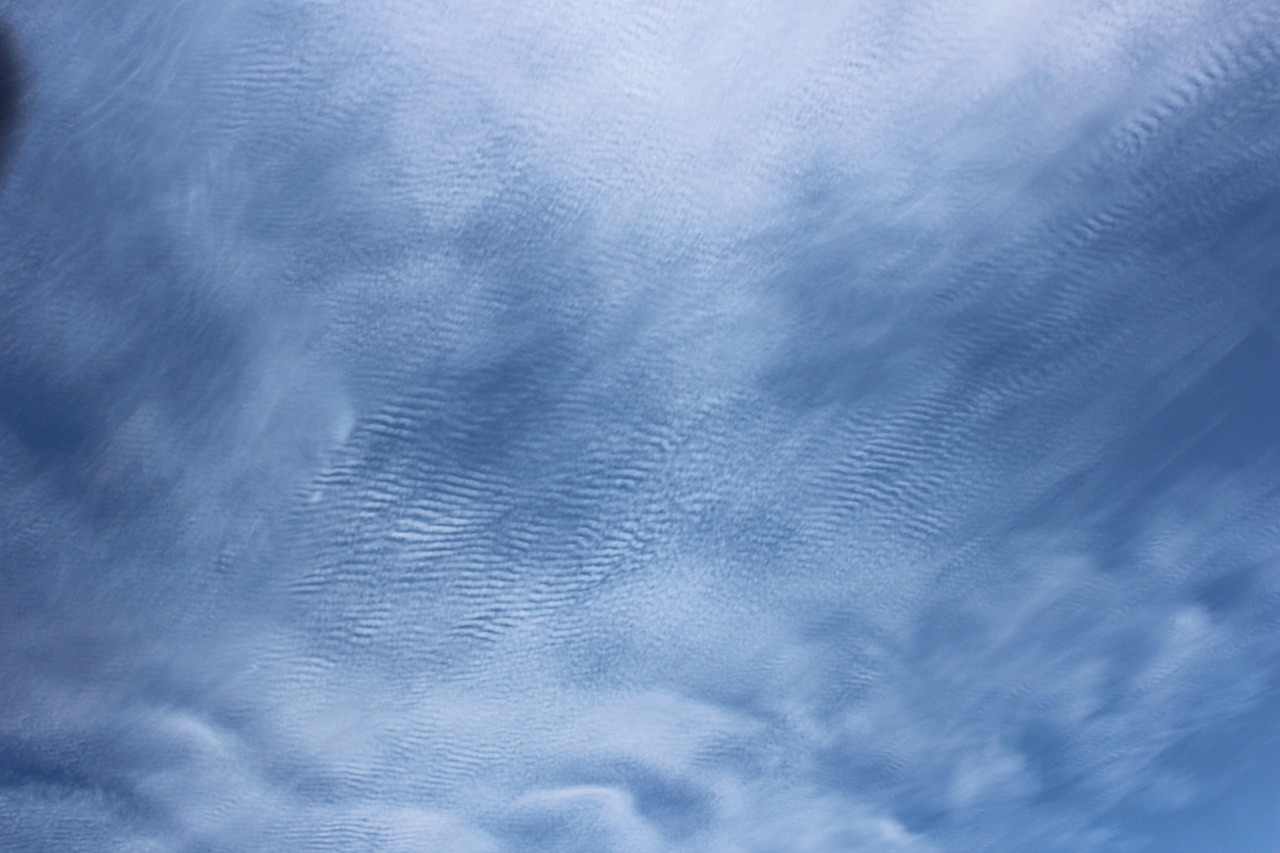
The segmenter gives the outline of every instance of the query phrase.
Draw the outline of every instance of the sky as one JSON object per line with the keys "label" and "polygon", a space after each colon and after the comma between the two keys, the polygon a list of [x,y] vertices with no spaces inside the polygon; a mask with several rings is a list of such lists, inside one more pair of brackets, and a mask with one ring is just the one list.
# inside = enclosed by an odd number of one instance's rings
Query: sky
{"label": "sky", "polygon": [[0,0],[0,849],[7,851],[308,851],[838,853],[1084,852],[1271,853],[1280,849],[1280,218],[1280,9],[1264,0],[1010,0],[463,3],[398,0]]}

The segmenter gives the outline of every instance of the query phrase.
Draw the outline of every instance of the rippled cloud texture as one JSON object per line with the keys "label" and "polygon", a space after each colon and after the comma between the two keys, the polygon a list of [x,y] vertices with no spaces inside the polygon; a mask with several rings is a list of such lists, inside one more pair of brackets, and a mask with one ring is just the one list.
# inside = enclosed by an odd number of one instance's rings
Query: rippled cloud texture
{"label": "rippled cloud texture", "polygon": [[1280,595],[1280,15],[1271,2],[602,3],[2,0],[22,78],[0,204],[0,847],[7,851],[1010,851],[1272,851],[1277,843]]}

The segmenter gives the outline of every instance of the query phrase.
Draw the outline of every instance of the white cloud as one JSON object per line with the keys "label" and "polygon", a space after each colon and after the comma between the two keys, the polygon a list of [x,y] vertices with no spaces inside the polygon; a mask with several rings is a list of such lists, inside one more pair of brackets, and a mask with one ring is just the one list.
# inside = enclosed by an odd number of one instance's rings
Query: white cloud
{"label": "white cloud", "polygon": [[[1255,710],[1273,688],[1275,572],[1274,500],[1261,472],[1215,471],[1191,426],[1154,462],[1151,421],[1257,319],[1213,299],[1189,253],[1230,243],[1247,189],[1188,212],[1169,176],[1261,175],[1267,143],[1242,138],[1261,96],[1204,120],[1199,112],[1252,92],[1261,23],[1207,4],[766,4],[353,5],[242,0],[215,12],[138,10],[120,21],[12,12],[56,98],[36,115],[33,139],[65,135],[55,164],[26,147],[3,211],[34,210],[0,270],[26,286],[11,326],[38,392],[85,409],[93,453],[48,463],[5,432],[4,510],[21,600],[0,632],[0,758],[12,757],[19,816],[1,828],[34,846],[49,826],[111,846],[239,849],[881,851],[1118,849],[1133,839],[1125,815],[1193,803],[1208,776],[1173,748]],[[72,43],[91,47],[67,69],[59,58]],[[151,131],[145,158],[132,149],[138,127]]]}

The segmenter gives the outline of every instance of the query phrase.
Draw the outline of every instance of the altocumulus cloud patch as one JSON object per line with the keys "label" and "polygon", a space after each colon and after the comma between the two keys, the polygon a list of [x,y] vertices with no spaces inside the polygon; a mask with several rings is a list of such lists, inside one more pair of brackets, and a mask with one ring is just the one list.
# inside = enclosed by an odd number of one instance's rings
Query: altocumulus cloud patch
{"label": "altocumulus cloud patch", "polygon": [[667,4],[338,3],[289,1],[69,3],[0,3],[0,508],[0,846],[6,850],[803,851],[1266,851],[1276,847],[1280,462],[1279,19],[1267,2]]}

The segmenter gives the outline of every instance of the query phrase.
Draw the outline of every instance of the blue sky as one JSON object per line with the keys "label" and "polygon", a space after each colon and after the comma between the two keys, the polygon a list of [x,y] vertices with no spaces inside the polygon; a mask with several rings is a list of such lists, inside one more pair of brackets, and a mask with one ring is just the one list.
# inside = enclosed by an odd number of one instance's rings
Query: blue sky
{"label": "blue sky", "polygon": [[23,83],[0,174],[0,847],[6,850],[771,851],[1126,851],[1263,853],[1280,847],[1280,565],[1280,155],[1278,14],[1265,2],[576,3],[88,2],[0,2]]}

